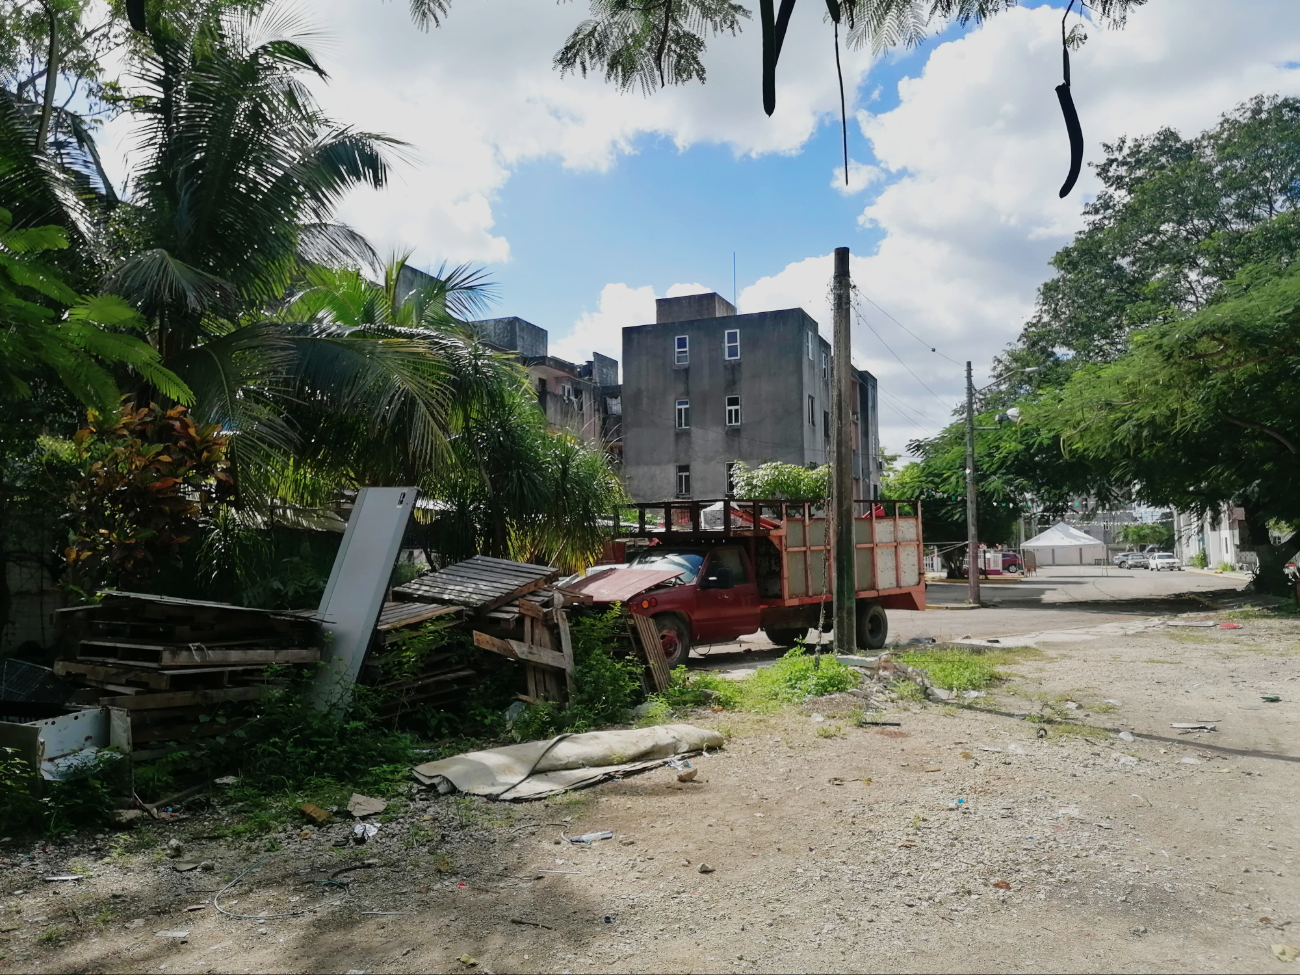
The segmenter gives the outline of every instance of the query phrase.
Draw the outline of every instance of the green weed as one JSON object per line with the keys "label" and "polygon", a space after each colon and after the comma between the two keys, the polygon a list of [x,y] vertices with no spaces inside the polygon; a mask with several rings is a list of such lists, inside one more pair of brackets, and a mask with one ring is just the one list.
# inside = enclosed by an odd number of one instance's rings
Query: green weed
{"label": "green weed", "polygon": [[48,946],[58,943],[64,940],[66,936],[66,932],[63,928],[57,927],[53,927],[47,929],[40,934],[37,939],[38,943]]}
{"label": "green weed", "polygon": [[892,685],[893,692],[900,700],[912,702],[923,702],[927,700],[925,694],[917,684],[905,678],[901,678]]}
{"label": "green weed", "polygon": [[836,723],[826,723],[818,726],[815,733],[817,737],[828,739],[835,738],[841,736],[843,732],[842,726]]}
{"label": "green weed", "polygon": [[985,652],[973,652],[965,648],[938,647],[931,649],[910,651],[896,658],[907,665],[921,670],[935,686],[952,691],[976,690],[981,689],[1006,676],[997,667],[1019,662],[1042,654],[1034,648],[1008,648]]}

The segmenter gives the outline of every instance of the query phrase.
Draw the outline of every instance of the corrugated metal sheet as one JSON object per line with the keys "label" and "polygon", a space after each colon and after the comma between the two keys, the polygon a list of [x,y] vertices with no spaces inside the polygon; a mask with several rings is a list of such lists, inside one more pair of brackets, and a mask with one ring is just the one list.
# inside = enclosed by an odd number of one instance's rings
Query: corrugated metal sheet
{"label": "corrugated metal sheet", "polygon": [[489,610],[542,587],[560,574],[555,568],[480,556],[476,557],[416,579],[394,590],[394,595],[402,599],[460,605],[472,610]]}
{"label": "corrugated metal sheet", "polygon": [[625,602],[636,595],[670,580],[681,574],[682,570],[638,568],[614,568],[596,575],[591,575],[568,586],[568,589],[588,594],[598,603]]}

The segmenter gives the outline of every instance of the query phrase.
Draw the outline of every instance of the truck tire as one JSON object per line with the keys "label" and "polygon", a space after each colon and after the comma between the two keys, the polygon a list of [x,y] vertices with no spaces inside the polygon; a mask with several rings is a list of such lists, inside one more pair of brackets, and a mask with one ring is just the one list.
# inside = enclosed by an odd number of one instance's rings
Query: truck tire
{"label": "truck tire", "polygon": [[769,627],[764,629],[764,633],[773,644],[780,647],[791,647],[799,640],[807,638],[808,627],[797,628],[791,627]]}
{"label": "truck tire", "polygon": [[680,617],[673,614],[663,614],[653,618],[660,635],[662,648],[667,666],[671,669],[687,663],[690,651],[690,632],[688,626]]}
{"label": "truck tire", "polygon": [[885,644],[888,634],[888,620],[884,609],[876,602],[859,602],[857,608],[857,643],[859,647],[871,650],[881,649]]}

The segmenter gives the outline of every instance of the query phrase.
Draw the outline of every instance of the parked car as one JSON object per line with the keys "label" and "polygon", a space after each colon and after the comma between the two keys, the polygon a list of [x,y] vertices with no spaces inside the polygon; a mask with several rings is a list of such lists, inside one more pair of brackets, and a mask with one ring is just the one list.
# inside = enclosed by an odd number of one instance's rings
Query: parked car
{"label": "parked car", "polygon": [[1171,553],[1165,552],[1156,552],[1147,557],[1147,568],[1154,571],[1171,570],[1183,571],[1183,567],[1181,561]]}
{"label": "parked car", "polygon": [[1115,556],[1114,562],[1117,567],[1124,568],[1147,568],[1149,556],[1144,552],[1123,552]]}

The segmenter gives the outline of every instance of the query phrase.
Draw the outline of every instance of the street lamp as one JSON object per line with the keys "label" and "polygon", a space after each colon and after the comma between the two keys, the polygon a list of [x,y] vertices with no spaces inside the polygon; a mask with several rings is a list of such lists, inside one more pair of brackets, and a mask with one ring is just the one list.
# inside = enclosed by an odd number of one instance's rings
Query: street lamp
{"label": "street lamp", "polygon": [[[968,602],[974,605],[981,604],[978,559],[979,554],[974,442],[974,398],[977,390],[973,386],[971,361],[966,362],[966,477],[967,499],[968,541],[967,570],[968,576]],[[981,393],[1014,375],[1040,371],[1041,367],[1031,366],[1011,371],[977,391]],[[1014,407],[1005,414],[998,415],[1000,421],[1003,416],[1014,422],[1019,422],[1020,414],[1019,409]]]}

